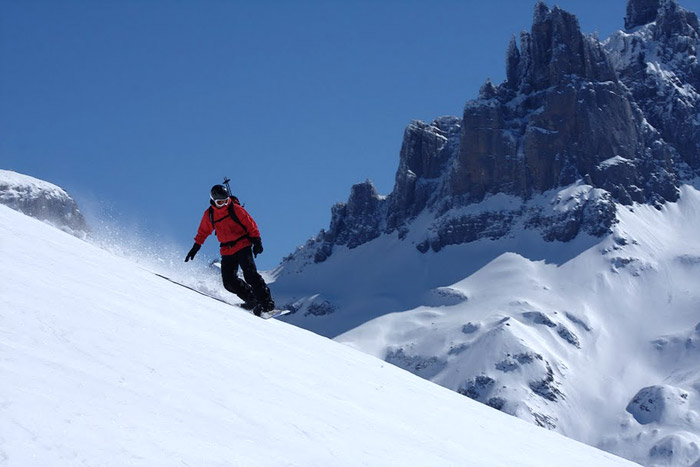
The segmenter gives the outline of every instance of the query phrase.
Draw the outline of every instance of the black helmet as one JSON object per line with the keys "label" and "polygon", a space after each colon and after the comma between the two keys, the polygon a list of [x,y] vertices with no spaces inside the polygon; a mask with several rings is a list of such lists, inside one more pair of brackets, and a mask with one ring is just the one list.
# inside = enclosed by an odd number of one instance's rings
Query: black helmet
{"label": "black helmet", "polygon": [[221,200],[225,200],[229,198],[228,191],[224,185],[214,185],[211,189],[210,196],[212,201]]}

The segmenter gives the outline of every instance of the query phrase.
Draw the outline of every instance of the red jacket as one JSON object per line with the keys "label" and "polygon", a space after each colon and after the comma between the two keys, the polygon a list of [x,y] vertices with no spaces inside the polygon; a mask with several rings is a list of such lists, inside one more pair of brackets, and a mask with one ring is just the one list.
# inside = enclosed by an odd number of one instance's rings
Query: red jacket
{"label": "red jacket", "polygon": [[[206,239],[215,229],[217,238],[221,244],[220,252],[222,256],[231,255],[243,249],[252,245],[250,238],[259,238],[260,234],[259,230],[255,222],[245,209],[231,200],[230,205],[232,205],[235,213],[243,226],[231,218],[229,214],[229,205],[220,208],[213,206],[213,213],[214,225],[212,225],[209,208],[205,211],[199,226],[198,232],[194,239],[197,244],[202,245]],[[243,227],[244,225],[247,230],[247,236]],[[229,243],[227,246],[222,244]]]}

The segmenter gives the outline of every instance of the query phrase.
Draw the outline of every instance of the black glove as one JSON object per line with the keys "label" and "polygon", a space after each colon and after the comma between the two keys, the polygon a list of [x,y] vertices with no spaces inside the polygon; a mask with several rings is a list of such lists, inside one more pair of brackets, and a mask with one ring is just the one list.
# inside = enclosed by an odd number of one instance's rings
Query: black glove
{"label": "black glove", "polygon": [[255,257],[257,257],[257,255],[262,253],[264,249],[263,248],[261,240],[259,237],[255,237],[257,238],[251,238],[251,242],[253,243],[253,252]]}
{"label": "black glove", "polygon": [[201,245],[194,243],[193,247],[191,249],[188,253],[185,259],[185,262],[188,262],[189,260],[193,260],[195,256],[200,249]]}

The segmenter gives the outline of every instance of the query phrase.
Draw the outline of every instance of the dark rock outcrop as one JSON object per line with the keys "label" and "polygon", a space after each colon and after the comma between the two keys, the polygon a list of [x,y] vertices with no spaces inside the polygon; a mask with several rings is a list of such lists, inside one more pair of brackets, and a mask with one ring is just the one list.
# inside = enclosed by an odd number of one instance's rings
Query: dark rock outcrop
{"label": "dark rock outcrop", "polygon": [[[626,21],[626,27],[643,26],[631,34],[621,32],[615,33],[606,41],[605,46],[620,79],[630,91],[651,127],[658,132],[665,142],[669,143],[679,155],[676,165],[678,174],[682,177],[694,176],[700,169],[700,119],[697,112],[700,107],[700,66],[696,52],[700,46],[700,27],[696,14],[680,7],[675,0],[655,1],[630,0],[628,4],[628,20],[631,16],[635,21]],[[657,160],[673,161],[674,152],[658,145],[653,148]]]}
{"label": "dark rock outcrop", "polygon": [[415,217],[427,207],[435,203],[435,195],[439,193],[442,179],[450,161],[458,148],[461,120],[455,117],[442,117],[429,124],[419,121],[412,122],[405,131],[400,156],[399,166],[396,175],[394,190],[391,195],[387,223],[388,229],[393,230]]}
{"label": "dark rock outcrop", "polygon": [[372,240],[380,235],[383,224],[380,208],[382,201],[373,185],[369,180],[364,183],[358,184],[352,187],[348,202],[339,204],[333,207],[331,224],[326,239],[334,244],[345,245],[352,248]]}
{"label": "dark rock outcrop", "polygon": [[564,397],[562,393],[559,389],[555,380],[553,370],[547,361],[546,366],[547,371],[545,376],[542,380],[531,381],[529,384],[530,389],[537,395],[549,401],[555,402]]}
{"label": "dark rock outcrop", "polygon": [[475,400],[485,402],[492,390],[496,381],[490,377],[485,375],[481,375],[467,381],[463,386],[458,389],[459,393]]}
{"label": "dark rock outcrop", "polygon": [[661,0],[631,0],[627,3],[625,22],[625,29],[630,29],[647,24],[655,20],[657,15]]}
{"label": "dark rock outcrop", "polygon": [[322,230],[316,238],[308,242],[306,246],[315,248],[314,262],[323,262],[332,254],[334,245],[344,245],[351,249],[377,238],[382,232],[386,223],[385,219],[386,203],[385,198],[380,197],[371,181],[367,180],[366,182],[354,185],[347,203],[339,203],[333,206],[330,226],[328,230]]}
{"label": "dark rock outcrop", "polygon": [[670,386],[650,386],[640,390],[629,403],[626,409],[635,418],[637,422],[643,425],[675,418],[682,418],[688,410],[688,393],[681,389]]}
{"label": "dark rock outcrop", "polygon": [[[467,104],[464,113],[459,157],[450,177],[452,193],[465,194],[477,201],[490,193],[503,192],[525,197],[587,178],[596,186],[609,190],[616,200],[628,203],[662,198],[676,200],[674,180],[666,160],[671,153],[656,133],[646,128],[643,114],[626,88],[618,80],[614,69],[601,45],[596,39],[582,35],[576,17],[556,7],[551,10],[541,2],[536,5],[532,32],[521,34],[519,51],[512,40],[506,57],[507,79],[499,88],[487,85],[478,99]],[[663,196],[648,181],[655,176],[667,182],[661,189]],[[653,152],[646,148],[659,144],[662,150]],[[659,158],[663,163],[649,162]],[[620,163],[608,163],[614,159]]]}
{"label": "dark rock outcrop", "polygon": [[[638,28],[632,33],[617,33],[603,45],[595,37],[582,34],[576,17],[556,6],[551,9],[542,2],[536,3],[532,29],[511,40],[506,53],[506,80],[498,86],[487,80],[477,98],[466,103],[462,117],[441,117],[430,123],[415,121],[406,127],[393,192],[381,198],[369,181],[353,187],[348,202],[334,206],[330,228],[307,245],[315,248],[314,261],[324,261],[338,244],[354,248],[381,235],[396,233],[403,241],[414,229],[412,222],[423,214],[424,237],[414,242],[419,252],[438,251],[446,246],[506,236],[517,227],[539,230],[546,241],[569,241],[583,232],[596,236],[605,235],[616,220],[616,204],[648,203],[656,205],[679,199],[679,184],[700,174],[700,65],[697,60],[700,32],[696,15],[681,8],[675,0],[628,0],[626,28]],[[511,197],[499,207],[483,201],[495,195]],[[546,193],[550,203],[531,201]]]}

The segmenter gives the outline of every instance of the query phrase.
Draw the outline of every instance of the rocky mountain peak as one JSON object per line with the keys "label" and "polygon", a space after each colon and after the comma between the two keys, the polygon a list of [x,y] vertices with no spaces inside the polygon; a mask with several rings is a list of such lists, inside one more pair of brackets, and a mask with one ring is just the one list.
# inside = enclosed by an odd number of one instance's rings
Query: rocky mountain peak
{"label": "rocky mountain peak", "polygon": [[331,253],[334,245],[344,245],[353,248],[376,238],[380,235],[385,224],[384,216],[382,215],[385,198],[380,196],[370,179],[355,185],[351,189],[350,197],[346,203],[339,203],[333,206],[331,221],[328,231],[322,231],[317,240],[321,242],[322,246],[316,254],[315,261],[319,262],[325,260]]}
{"label": "rocky mountain peak", "polygon": [[[700,105],[700,65],[697,54],[700,43],[700,27],[696,13],[681,8],[675,0],[664,0],[656,3],[658,7],[653,16],[653,22],[644,24],[634,31],[626,33],[620,32],[613,34],[605,43],[605,48],[613,63],[619,78],[631,92],[636,103],[643,112],[648,123],[677,151],[679,156],[675,161],[677,171],[687,176],[700,169],[700,120],[697,116]],[[651,10],[653,6],[651,2],[629,1],[628,10],[639,12],[644,5]]]}
{"label": "rocky mountain peak", "polygon": [[[664,0],[661,4],[658,10],[656,37],[657,41],[662,35],[666,40],[670,40],[680,36],[688,39],[697,41],[700,36],[700,27],[697,16],[694,12],[686,10],[679,5],[676,0]],[[695,54],[696,50],[686,50],[690,53]]]}
{"label": "rocky mountain peak", "polygon": [[661,1],[662,0],[629,0],[626,9],[626,15],[624,19],[625,29],[629,30],[639,26],[647,24],[656,20]]}
{"label": "rocky mountain peak", "polygon": [[[400,240],[410,239],[420,252],[438,251],[448,245],[504,237],[518,226],[538,230],[546,241],[570,241],[581,231],[597,236],[604,235],[616,221],[616,205],[639,203],[660,204],[678,199],[680,182],[700,175],[700,66],[697,59],[700,31],[696,15],[681,8],[675,0],[629,0],[626,25],[641,25],[636,32],[618,33],[601,45],[597,37],[583,34],[576,16],[556,6],[550,9],[542,0],[535,5],[531,31],[512,37],[505,53],[506,81],[497,85],[486,79],[477,98],[467,102],[461,117],[441,117],[431,122],[413,121],[405,129],[393,191],[386,198],[378,195],[369,181],[353,187],[349,201],[334,206],[330,228],[304,247],[303,255],[317,262],[327,260],[336,244],[353,248],[384,234],[397,233]],[[414,223],[420,216],[420,233]],[[495,196],[504,203],[488,201]]]}
{"label": "rocky mountain peak", "polygon": [[627,14],[625,18],[625,30],[630,30],[656,22],[658,27],[654,31],[654,37],[657,41],[663,35],[667,40],[679,36],[697,38],[700,31],[696,14],[681,7],[676,0],[629,0],[627,6]]}
{"label": "rocky mountain peak", "polygon": [[556,6],[551,10],[541,1],[536,4],[531,33],[523,32],[520,38],[520,51],[515,45],[515,39],[511,40],[506,56],[506,68],[507,84],[510,89],[526,92],[544,89],[559,83],[566,75],[576,75],[586,79],[598,81],[616,80],[614,71],[597,45],[597,41],[589,40],[581,34],[577,17]]}
{"label": "rocky mountain peak", "polygon": [[615,198],[624,202],[643,201],[651,197],[651,190],[642,188],[645,184],[635,162],[630,163],[624,189],[610,170],[613,166],[601,162],[618,157],[625,161],[640,159],[649,140],[655,137],[644,128],[644,115],[635,106],[631,95],[619,82],[612,63],[599,40],[582,34],[576,17],[558,7],[550,9],[542,2],[537,2],[532,29],[521,34],[519,49],[512,38],[506,53],[506,81],[497,87],[488,82],[482,88],[478,99],[467,103],[463,117],[459,154],[450,174],[449,194],[479,201],[489,194],[501,192],[525,197],[584,179],[610,190]]}

